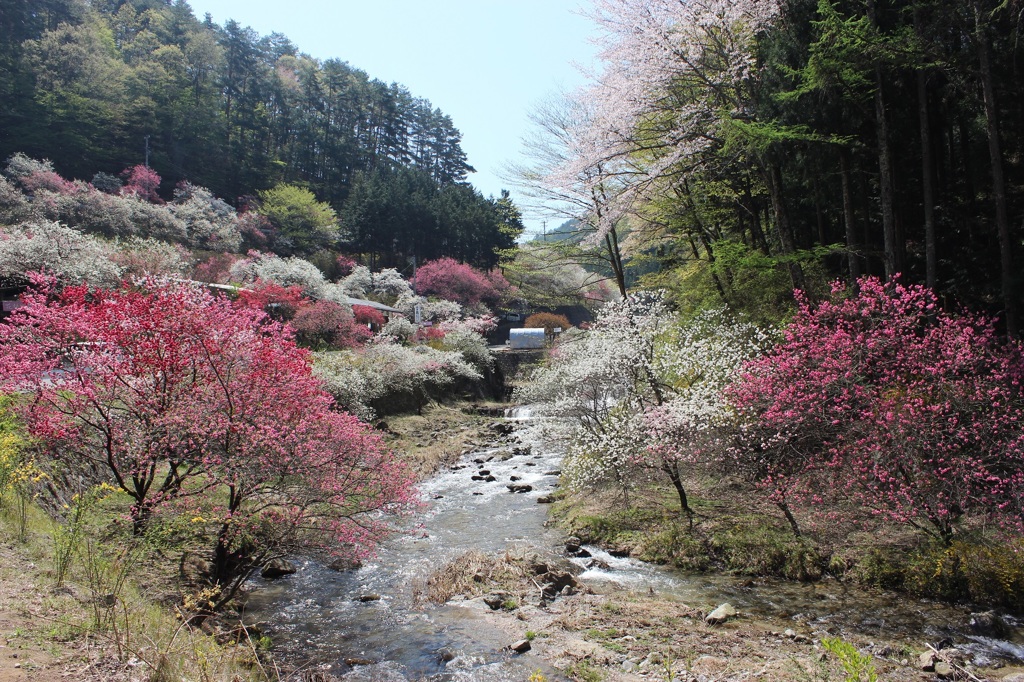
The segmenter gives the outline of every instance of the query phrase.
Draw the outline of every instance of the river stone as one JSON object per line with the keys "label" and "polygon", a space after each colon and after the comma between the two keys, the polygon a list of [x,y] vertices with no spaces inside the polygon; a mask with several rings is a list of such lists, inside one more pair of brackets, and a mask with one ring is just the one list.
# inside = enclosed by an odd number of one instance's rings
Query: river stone
{"label": "river stone", "polygon": [[531,646],[530,641],[526,639],[522,639],[507,646],[505,649],[512,652],[517,653],[524,653],[530,650]]}
{"label": "river stone", "polygon": [[725,621],[738,615],[738,611],[729,603],[724,603],[707,615],[704,620],[709,624],[717,624],[724,623]]}
{"label": "river stone", "polygon": [[484,469],[480,469],[477,473],[482,476],[486,476],[491,474],[490,470]]}
{"label": "river stone", "polygon": [[926,672],[934,671],[937,657],[935,652],[929,650],[920,654],[918,664],[919,669]]}
{"label": "river stone", "polygon": [[368,602],[379,601],[382,597],[378,594],[369,593],[361,595],[357,598],[357,601],[364,602]]}
{"label": "river stone", "polygon": [[555,502],[554,495],[545,495],[537,498],[537,504],[551,504]]}
{"label": "river stone", "polygon": [[330,569],[339,572],[358,569],[362,567],[362,561],[354,558],[345,558],[341,557],[332,561],[326,566]]}
{"label": "river stone", "polygon": [[290,562],[284,559],[274,559],[267,563],[263,568],[261,572],[261,576],[266,579],[274,579],[293,574],[297,572],[296,567]]}
{"label": "river stone", "polygon": [[373,660],[361,658],[345,658],[344,661],[348,666],[352,667],[373,665],[375,663]]}
{"label": "river stone", "polygon": [[562,471],[558,470],[550,470],[545,472],[544,473],[545,476],[560,476]]}
{"label": "river stone", "polygon": [[947,662],[939,659],[934,666],[934,673],[941,678],[951,677],[953,674],[953,667]]}
{"label": "river stone", "polygon": [[533,490],[533,486],[526,484],[510,484],[506,486],[509,491],[515,493],[525,493],[529,492]]}
{"label": "river stone", "polygon": [[565,546],[566,551],[570,553],[574,553],[580,550],[582,542],[578,537],[572,536],[566,539]]}
{"label": "river stone", "polygon": [[1007,637],[1009,633],[1009,628],[1004,620],[994,611],[988,611],[970,614],[969,624],[973,632],[981,635],[1003,639]]}
{"label": "river stone", "polygon": [[509,597],[508,592],[496,592],[483,597],[483,601],[491,610],[497,610],[501,608],[508,599]]}

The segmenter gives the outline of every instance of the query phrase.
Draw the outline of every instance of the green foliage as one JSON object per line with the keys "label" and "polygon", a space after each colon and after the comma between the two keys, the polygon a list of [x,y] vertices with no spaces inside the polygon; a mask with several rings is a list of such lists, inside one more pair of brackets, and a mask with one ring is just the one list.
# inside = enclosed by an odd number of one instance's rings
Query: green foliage
{"label": "green foliage", "polygon": [[74,556],[82,550],[82,544],[86,536],[88,524],[94,521],[94,516],[99,504],[116,492],[114,488],[106,484],[100,484],[74,496],[64,510],[64,521],[56,525],[53,531],[53,560],[55,576],[55,586],[62,587],[71,567]]}
{"label": "green foliage", "polygon": [[315,195],[305,188],[290,184],[279,184],[271,189],[259,192],[260,205],[259,210],[281,232],[281,238],[277,241],[286,252],[308,254],[330,245],[336,238],[339,231],[336,214],[329,204],[317,201]]}
{"label": "green foliage", "polygon": [[604,674],[599,667],[584,659],[573,664],[567,667],[564,672],[572,680],[582,682],[600,682],[605,678]]}
{"label": "green foliage", "polygon": [[821,643],[825,650],[838,658],[846,674],[845,682],[877,682],[878,678],[871,656],[866,654],[862,654],[851,644],[839,638],[823,638]]}
{"label": "green foliage", "polygon": [[1013,609],[1024,608],[1024,540],[1019,538],[989,537],[975,535],[953,541],[950,545],[938,542],[918,546],[877,548],[861,556],[848,559],[850,575],[863,582],[885,588],[904,591],[921,596],[951,601],[968,601]]}

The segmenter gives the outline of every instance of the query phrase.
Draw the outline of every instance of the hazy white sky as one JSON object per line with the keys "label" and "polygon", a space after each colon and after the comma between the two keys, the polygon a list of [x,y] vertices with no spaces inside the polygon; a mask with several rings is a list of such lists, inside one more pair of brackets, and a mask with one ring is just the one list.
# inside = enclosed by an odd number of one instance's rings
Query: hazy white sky
{"label": "hazy white sky", "polygon": [[[575,64],[590,66],[595,51],[589,40],[594,26],[577,12],[588,0],[188,0],[198,18],[209,13],[218,25],[232,19],[265,35],[275,31],[287,35],[301,51],[320,59],[339,58],[383,81],[401,83],[416,97],[426,98],[450,116],[463,135],[463,148],[477,171],[468,178],[484,195],[497,195],[503,187],[516,192],[498,177],[505,165],[518,159],[522,138],[529,130],[528,113],[536,104],[560,89],[573,89],[585,81]],[[540,230],[539,217],[526,216],[527,230]]]}

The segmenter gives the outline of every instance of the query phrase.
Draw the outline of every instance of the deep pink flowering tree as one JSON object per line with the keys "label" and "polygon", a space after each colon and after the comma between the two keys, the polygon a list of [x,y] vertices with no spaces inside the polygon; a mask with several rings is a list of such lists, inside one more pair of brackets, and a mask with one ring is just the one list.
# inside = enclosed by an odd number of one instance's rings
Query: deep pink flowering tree
{"label": "deep pink flowering tree", "polygon": [[129,195],[134,195],[144,200],[157,204],[165,203],[158,193],[162,179],[154,170],[144,165],[140,164],[123,170],[121,176],[124,180],[124,184],[121,189],[122,194]]}
{"label": "deep pink flowering tree", "polygon": [[333,401],[313,375],[308,352],[296,346],[287,327],[271,320],[261,311],[216,298],[199,288],[155,282],[107,291],[78,286],[55,292],[42,280],[24,298],[25,305],[0,326],[0,390],[24,392],[32,397],[19,403],[29,432],[53,459],[55,471],[92,484],[107,483],[121,490],[131,501],[131,518],[135,531],[142,534],[157,517],[185,515],[209,547],[213,582],[226,602],[251,572],[272,558],[294,552],[366,553],[387,531],[387,516],[412,502],[411,476],[374,433],[353,416],[333,410]]}
{"label": "deep pink flowering tree", "polygon": [[795,502],[819,502],[839,497],[854,501],[874,514],[929,529],[948,543],[961,519],[981,516],[1021,529],[1021,498],[1024,493],[1024,364],[1020,346],[1001,344],[990,320],[968,314],[954,315],[940,310],[933,292],[923,287],[863,278],[853,296],[836,283],[832,300],[815,305],[800,297],[798,313],[774,352],[749,364],[740,381],[730,390],[733,402],[749,420],[733,450],[733,463],[758,483],[785,512],[797,530],[788,506]]}
{"label": "deep pink flowering tree", "polygon": [[423,295],[431,295],[466,306],[473,306],[482,302],[492,305],[498,302],[505,290],[509,288],[508,282],[499,273],[487,274],[467,264],[457,262],[453,259],[446,257],[424,263],[417,271],[414,283],[416,293]]}

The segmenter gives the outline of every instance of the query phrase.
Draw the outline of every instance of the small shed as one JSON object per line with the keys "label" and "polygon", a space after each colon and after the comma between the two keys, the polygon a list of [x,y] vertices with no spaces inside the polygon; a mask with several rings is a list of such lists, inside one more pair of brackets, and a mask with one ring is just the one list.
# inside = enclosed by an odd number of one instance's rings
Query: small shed
{"label": "small shed", "polygon": [[509,348],[514,349],[540,349],[545,347],[545,332],[544,328],[515,328],[510,330]]}

